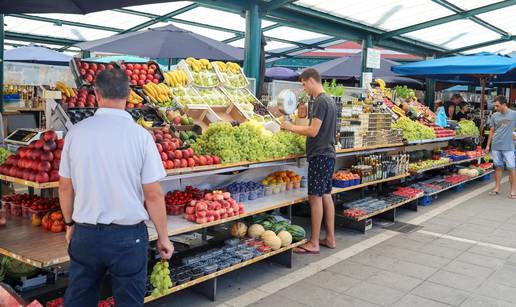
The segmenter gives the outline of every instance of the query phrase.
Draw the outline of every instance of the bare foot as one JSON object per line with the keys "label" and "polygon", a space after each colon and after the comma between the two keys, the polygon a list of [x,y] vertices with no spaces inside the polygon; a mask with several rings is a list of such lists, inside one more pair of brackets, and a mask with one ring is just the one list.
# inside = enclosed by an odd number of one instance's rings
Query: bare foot
{"label": "bare foot", "polygon": [[319,254],[319,246],[314,246],[316,245],[310,242],[308,242],[305,244],[300,246],[293,249],[294,253],[303,254]]}
{"label": "bare foot", "polygon": [[331,241],[326,238],[320,240],[319,243],[322,246],[324,246],[331,249],[335,249],[336,248],[336,244],[335,240],[333,240]]}

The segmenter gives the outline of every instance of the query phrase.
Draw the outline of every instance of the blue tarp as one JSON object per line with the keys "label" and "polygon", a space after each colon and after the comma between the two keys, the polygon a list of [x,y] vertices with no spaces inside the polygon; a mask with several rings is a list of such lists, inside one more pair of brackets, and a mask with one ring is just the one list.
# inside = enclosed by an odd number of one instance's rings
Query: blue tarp
{"label": "blue tarp", "polygon": [[452,82],[463,83],[468,82],[477,83],[480,75],[498,75],[489,81],[496,83],[507,83],[516,82],[516,59],[506,56],[484,52],[478,54],[457,56],[423,61],[400,65],[391,67],[392,71],[400,75],[424,77]]}

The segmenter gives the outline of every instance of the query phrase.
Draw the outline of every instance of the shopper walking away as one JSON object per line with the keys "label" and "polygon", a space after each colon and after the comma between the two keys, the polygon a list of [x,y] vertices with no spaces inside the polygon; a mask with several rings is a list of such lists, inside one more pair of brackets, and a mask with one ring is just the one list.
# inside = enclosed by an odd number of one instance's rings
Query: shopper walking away
{"label": "shopper walking away", "polygon": [[150,218],[154,224],[158,233],[158,248],[162,258],[169,259],[173,252],[173,247],[168,237],[166,225],[166,215],[163,193],[158,181],[166,175],[155,144],[149,132],[135,123],[130,115],[124,110],[129,92],[129,80],[121,69],[104,70],[98,74],[95,84],[95,93],[100,107],[95,115],[76,124],[67,134],[61,157],[59,191],[60,205],[67,225],[66,236],[70,261],[69,285],[65,295],[65,307],[85,306],[90,307],[97,306],[101,282],[106,272],[110,272],[113,293],[117,306],[143,306],[147,276],[148,233],[144,222]]}
{"label": "shopper walking away", "polygon": [[497,112],[492,115],[490,121],[490,131],[487,143],[486,150],[488,153],[491,148],[491,155],[496,169],[495,174],[495,179],[496,185],[494,190],[489,193],[491,195],[498,195],[501,187],[501,181],[504,165],[509,172],[510,186],[510,191],[508,197],[512,199],[516,199],[516,178],[515,147],[513,137],[513,133],[516,126],[516,111],[509,109],[506,98],[501,95],[494,98],[494,106]]}
{"label": "shopper walking away", "polygon": [[[309,126],[297,126],[287,122],[282,123],[282,128],[303,135],[307,137],[306,147],[308,163],[308,194],[311,211],[311,234],[310,239],[306,244],[294,249],[295,253],[319,253],[320,244],[331,249],[336,247],[334,231],[335,207],[331,196],[332,184],[332,178],[335,162],[336,117],[336,106],[332,98],[324,92],[319,73],[314,69],[306,69],[300,76],[305,92],[311,96],[313,100],[310,104],[309,119]],[[320,240],[321,225],[324,214],[326,237]]]}

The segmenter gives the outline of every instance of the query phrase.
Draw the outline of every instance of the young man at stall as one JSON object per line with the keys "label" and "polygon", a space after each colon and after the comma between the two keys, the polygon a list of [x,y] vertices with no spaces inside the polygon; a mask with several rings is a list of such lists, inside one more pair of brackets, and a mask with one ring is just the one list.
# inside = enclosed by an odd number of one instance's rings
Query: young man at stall
{"label": "young man at stall", "polygon": [[[296,253],[312,254],[319,253],[320,245],[330,248],[336,248],[334,229],[335,209],[331,195],[332,185],[332,177],[334,170],[336,154],[335,150],[337,113],[335,104],[332,98],[324,92],[320,76],[317,70],[309,68],[303,71],[300,78],[305,91],[312,99],[309,110],[309,126],[296,126],[287,121],[282,124],[282,128],[307,137],[306,147],[308,163],[308,194],[311,211],[311,234],[310,239],[306,244],[294,249]],[[324,215],[326,238],[320,239],[321,226]]]}
{"label": "young man at stall", "polygon": [[66,237],[70,259],[69,282],[64,303],[66,307],[85,306],[97,306],[101,284],[105,274],[109,271],[112,282],[112,290],[117,306],[143,306],[146,289],[148,237],[147,228],[144,222],[150,218],[153,222],[158,234],[157,246],[162,259],[169,259],[173,252],[173,246],[168,237],[164,199],[159,180],[166,175],[154,141],[148,131],[136,124],[125,110],[126,100],[129,93],[129,81],[123,70],[118,69],[100,71],[96,79],[95,92],[99,106],[95,115],[78,123],[67,133],[61,159],[60,170],[59,195],[61,207],[67,228]]}
{"label": "young man at stall", "polygon": [[490,121],[490,131],[486,148],[487,153],[491,148],[491,155],[496,169],[495,174],[495,189],[488,193],[493,196],[499,195],[501,187],[501,180],[503,173],[504,165],[509,172],[510,186],[510,190],[508,196],[511,199],[516,199],[516,174],[515,151],[515,146],[513,138],[513,133],[516,126],[516,111],[510,109],[507,103],[507,98],[499,94],[494,101],[494,107],[497,112],[492,115]]}
{"label": "young man at stall", "polygon": [[464,101],[459,103],[459,112],[458,112],[453,116],[453,120],[458,121],[465,119],[463,120],[468,120],[470,115],[470,107],[468,103]]}

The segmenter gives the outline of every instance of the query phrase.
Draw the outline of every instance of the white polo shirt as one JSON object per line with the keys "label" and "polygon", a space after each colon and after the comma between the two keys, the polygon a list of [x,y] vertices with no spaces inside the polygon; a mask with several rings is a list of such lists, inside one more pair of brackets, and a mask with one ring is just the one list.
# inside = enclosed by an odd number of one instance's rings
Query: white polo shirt
{"label": "white polo shirt", "polygon": [[107,108],[99,108],[94,116],[84,120],[77,124],[67,133],[62,153],[59,173],[62,177],[71,178],[75,194],[73,214],[72,218],[76,223],[101,224],[110,224],[133,225],[150,218],[143,204],[144,200],[142,184],[154,183],[167,175],[155,144],[149,132],[135,123],[129,113],[123,110]]}

